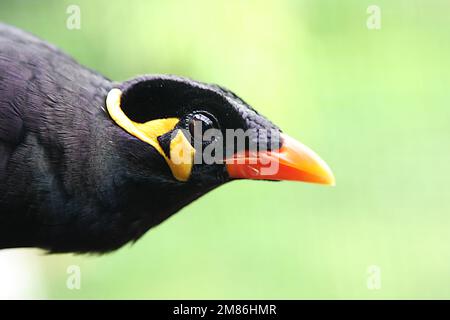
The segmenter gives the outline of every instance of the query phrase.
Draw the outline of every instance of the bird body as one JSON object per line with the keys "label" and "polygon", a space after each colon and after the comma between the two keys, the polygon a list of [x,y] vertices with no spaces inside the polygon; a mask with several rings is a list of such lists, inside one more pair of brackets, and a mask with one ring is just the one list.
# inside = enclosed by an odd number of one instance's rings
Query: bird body
{"label": "bird body", "polygon": [[204,106],[207,114],[214,113],[224,128],[257,127],[277,128],[231,92],[214,85],[208,85],[180,77],[151,75],[139,77],[122,83],[116,83],[81,65],[55,47],[25,32],[0,23],[0,248],[19,247],[40,247],[52,252],[108,252],[142,236],[145,232],[205,193],[232,179],[223,165],[199,166],[191,164],[186,170],[186,181],[177,180],[170,162],[172,141],[165,142],[165,135],[155,135],[162,147],[158,148],[137,137],[114,119],[106,104],[108,95],[114,87],[121,92],[119,109],[136,124],[133,128],[147,137],[153,123],[166,118],[177,119],[170,129],[174,131],[198,115],[198,106]]}
{"label": "bird body", "polygon": [[[104,143],[96,145],[96,141],[111,141],[107,131],[113,133],[115,128],[107,125],[107,117],[102,110],[105,95],[112,85],[111,81],[83,67],[56,48],[20,30],[0,24],[0,148],[1,180],[0,191],[0,246],[28,246],[34,243],[43,245],[54,237],[63,237],[68,241],[78,233],[88,236],[91,230],[77,230],[80,219],[89,220],[98,213],[101,206],[107,207],[114,195],[107,194],[106,175],[100,180],[105,182],[105,187],[90,183],[108,170],[107,164],[97,155],[110,147]],[[102,233],[95,224],[87,223],[100,238]]]}

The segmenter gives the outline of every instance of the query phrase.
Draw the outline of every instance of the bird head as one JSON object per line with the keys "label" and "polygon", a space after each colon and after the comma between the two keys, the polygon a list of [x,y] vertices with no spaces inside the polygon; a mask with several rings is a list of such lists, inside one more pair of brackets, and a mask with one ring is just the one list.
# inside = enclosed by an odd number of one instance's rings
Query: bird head
{"label": "bird head", "polygon": [[153,153],[163,160],[166,167],[160,172],[151,172],[164,181],[179,184],[194,184],[207,187],[216,186],[231,180],[240,179],[303,181],[331,185],[335,184],[333,174],[325,162],[309,148],[286,134],[232,92],[216,85],[206,84],[181,77],[157,75],[140,77],[123,83],[109,91],[106,103],[108,113],[117,126],[121,127],[129,136],[150,146]]}

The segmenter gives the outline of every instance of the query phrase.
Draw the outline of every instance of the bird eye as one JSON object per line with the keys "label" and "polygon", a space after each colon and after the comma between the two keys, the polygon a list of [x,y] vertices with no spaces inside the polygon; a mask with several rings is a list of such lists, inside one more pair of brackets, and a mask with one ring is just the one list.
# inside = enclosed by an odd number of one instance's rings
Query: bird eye
{"label": "bird eye", "polygon": [[[210,114],[205,113],[201,112],[202,113],[197,113],[193,114],[189,121],[188,128],[191,135],[193,137],[196,139],[202,139],[203,133],[209,129],[218,128],[218,123],[214,116]],[[196,136],[201,135],[200,138]]]}

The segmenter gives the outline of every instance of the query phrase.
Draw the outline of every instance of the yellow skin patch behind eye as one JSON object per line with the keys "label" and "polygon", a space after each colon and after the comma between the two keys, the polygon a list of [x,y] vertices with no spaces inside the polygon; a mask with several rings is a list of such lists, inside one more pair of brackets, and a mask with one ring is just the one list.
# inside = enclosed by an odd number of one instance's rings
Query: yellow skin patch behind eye
{"label": "yellow skin patch behind eye", "polygon": [[185,176],[186,173],[190,173],[192,170],[194,157],[195,155],[195,150],[180,129],[170,144],[170,156],[171,164],[170,164],[173,175],[179,180],[186,181],[189,176],[186,177],[186,180],[182,180]]}
{"label": "yellow skin patch behind eye", "polygon": [[192,170],[195,153],[194,149],[180,130],[170,144],[170,159],[166,156],[157,139],[160,136],[174,129],[180,120],[176,118],[157,119],[149,121],[145,123],[138,123],[131,120],[127,117],[120,107],[122,91],[114,87],[108,94],[106,101],[107,110],[112,119],[122,128],[130,134],[154,147],[158,152],[165,159],[171,170],[174,177],[180,181],[188,181]]}

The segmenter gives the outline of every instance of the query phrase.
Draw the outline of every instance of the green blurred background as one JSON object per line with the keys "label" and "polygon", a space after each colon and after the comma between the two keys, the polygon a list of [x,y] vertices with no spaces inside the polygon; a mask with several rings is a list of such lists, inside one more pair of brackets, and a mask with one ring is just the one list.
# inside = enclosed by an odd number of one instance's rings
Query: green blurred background
{"label": "green blurred background", "polygon": [[[31,279],[24,286],[24,297],[69,299],[90,298],[253,299],[334,298],[450,298],[450,147],[450,1],[378,0],[312,1],[17,1],[1,0],[0,20],[25,29],[60,47],[80,62],[115,80],[122,80],[144,73],[171,73],[228,86],[288,133],[315,149],[329,164],[337,177],[337,186],[333,188],[298,183],[234,182],[212,192],[149,232],[136,244],[104,256],[47,255],[39,250],[19,250],[25,268],[13,276],[19,279]],[[66,29],[67,6],[71,4],[79,5],[81,12],[81,30]],[[67,269],[71,264],[81,267],[81,290],[70,290],[66,287]],[[369,30],[366,25],[368,5],[381,7],[381,30]],[[368,268],[373,265],[380,267],[381,289],[368,289]],[[2,259],[3,270],[7,270],[8,259]],[[4,250],[4,255],[18,253]]]}

